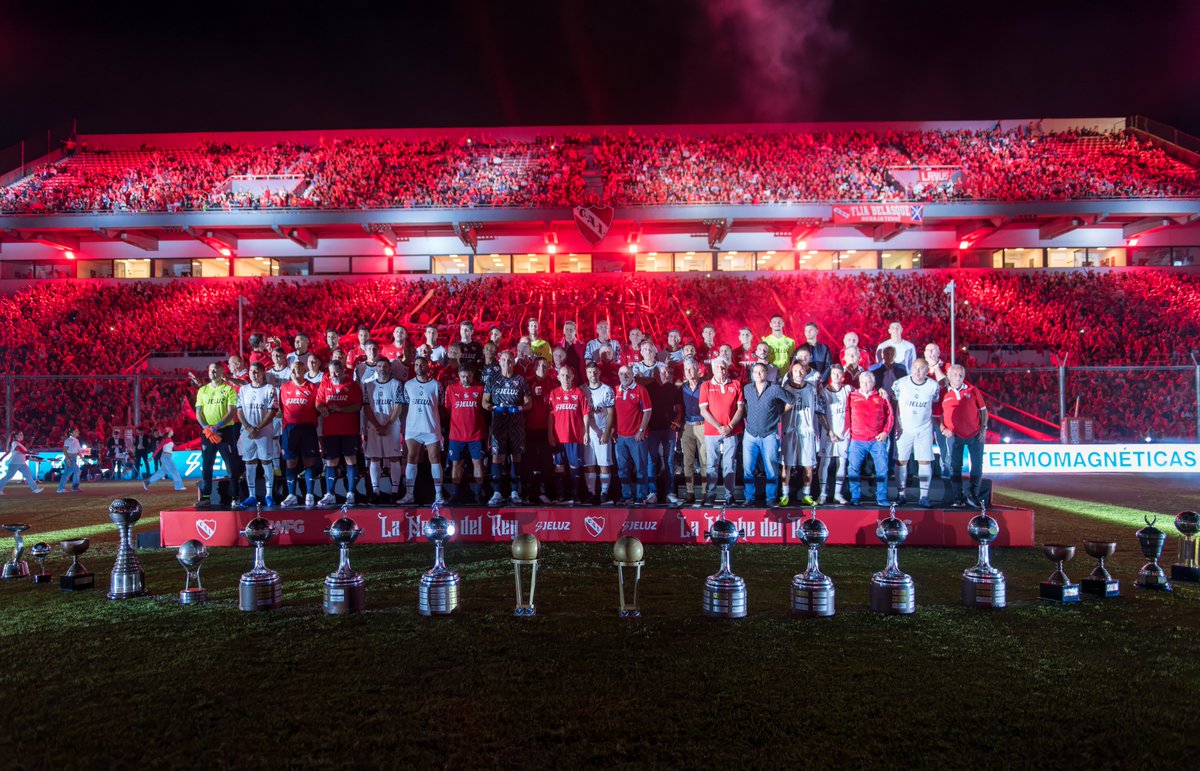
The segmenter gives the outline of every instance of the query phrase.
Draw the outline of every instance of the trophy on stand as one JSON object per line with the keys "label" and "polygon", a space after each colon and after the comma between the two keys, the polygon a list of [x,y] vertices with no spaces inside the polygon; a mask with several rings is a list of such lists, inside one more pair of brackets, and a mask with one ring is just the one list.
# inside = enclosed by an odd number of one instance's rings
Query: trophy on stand
{"label": "trophy on stand", "polygon": [[350,547],[362,535],[363,531],[354,520],[347,516],[348,507],[343,506],[342,516],[333,523],[324,532],[339,549],[339,562],[337,570],[327,575],[324,580],[324,610],[326,614],[336,615],[361,612],[365,605],[365,582],[362,574],[353,570],[350,565],[349,552]]}
{"label": "trophy on stand", "polygon": [[722,506],[720,518],[713,522],[709,530],[705,531],[704,537],[721,548],[721,559],[719,571],[706,579],[703,597],[703,612],[705,616],[721,618],[744,618],[747,614],[747,592],[745,581],[732,573],[730,562],[730,549],[739,539],[744,538],[746,532],[725,518],[725,506]]}
{"label": "trophy on stand", "polygon": [[[516,597],[515,616],[534,616],[536,612],[534,602],[534,596],[536,585],[536,578],[539,561],[540,542],[533,534],[525,533],[517,536],[514,540],[511,548],[515,579]],[[531,566],[529,589],[527,602],[523,595],[521,573],[524,565]]]}
{"label": "trophy on stand", "polygon": [[792,584],[792,608],[793,614],[806,617],[826,617],[835,615],[835,591],[832,579],[821,572],[819,566],[819,549],[826,543],[829,533],[827,526],[817,516],[817,505],[812,505],[810,518],[802,523],[800,527],[802,540],[808,545],[808,559],[805,571],[794,576]]}
{"label": "trophy on stand", "polygon": [[1045,556],[1053,562],[1057,563],[1056,569],[1047,580],[1040,583],[1039,588],[1039,599],[1063,604],[1072,603],[1078,603],[1080,599],[1080,585],[1071,582],[1064,569],[1064,563],[1072,559],[1075,553],[1075,546],[1063,544],[1043,544],[1042,549]]}
{"label": "trophy on stand", "polygon": [[1173,581],[1192,582],[1200,582],[1200,539],[1197,539],[1197,533],[1200,529],[1200,515],[1193,511],[1184,511],[1175,516],[1174,525],[1181,536],[1179,544],[1179,561],[1171,566],[1171,577]]}
{"label": "trophy on stand", "polygon": [[64,591],[89,590],[94,588],[94,576],[79,560],[80,555],[86,552],[90,546],[90,539],[75,539],[62,541],[60,546],[64,553],[72,559],[71,564],[60,578],[60,589]]}
{"label": "trophy on stand", "polygon": [[444,545],[456,532],[455,525],[440,514],[440,505],[435,503],[432,509],[433,517],[423,526],[423,533],[427,540],[434,544],[435,552],[433,567],[422,575],[419,586],[419,613],[425,616],[450,615],[459,605],[460,578],[458,573],[447,569],[444,559]]}
{"label": "trophy on stand", "polygon": [[872,611],[888,614],[911,614],[915,612],[915,585],[912,577],[901,571],[898,565],[898,548],[909,536],[909,522],[903,521],[896,517],[897,504],[891,504],[889,516],[878,522],[876,535],[887,547],[887,561],[885,569],[872,575],[871,584],[870,607]]}
{"label": "trophy on stand", "polygon": [[964,570],[961,588],[961,599],[964,605],[970,607],[999,609],[1006,607],[1006,581],[1003,573],[990,564],[990,543],[999,535],[999,523],[988,515],[984,503],[979,514],[971,519],[967,526],[968,535],[978,544],[978,562],[972,567]]}
{"label": "trophy on stand", "polygon": [[1166,538],[1165,532],[1153,526],[1157,518],[1148,516],[1143,518],[1147,526],[1135,532],[1143,554],[1149,561],[1140,569],[1135,585],[1139,588],[1161,591],[1172,591],[1172,586],[1165,572],[1157,562],[1162,553]]}
{"label": "trophy on stand", "polygon": [[[637,618],[641,616],[638,601],[638,589],[640,581],[641,568],[644,564],[644,546],[640,540],[631,536],[623,536],[615,542],[613,550],[614,562],[618,573],[619,607],[618,614],[620,618]],[[624,571],[627,567],[634,569],[633,590],[631,602],[626,603]]]}
{"label": "trophy on stand", "polygon": [[122,498],[111,502],[108,512],[110,520],[117,525],[119,533],[119,546],[116,560],[110,576],[110,588],[107,596],[109,600],[122,600],[146,595],[144,571],[135,551],[133,529],[142,514],[142,506],[136,499]]}
{"label": "trophy on stand", "polygon": [[38,572],[32,576],[33,582],[35,584],[47,583],[51,581],[53,576],[45,572],[44,560],[52,553],[52,547],[48,544],[44,542],[39,542],[30,547],[30,554],[38,561]]}
{"label": "trophy on stand", "polygon": [[0,529],[8,532],[14,540],[14,549],[12,558],[4,564],[0,578],[7,580],[26,578],[30,575],[28,564],[22,559],[25,548],[22,533],[31,527],[27,524],[2,524]]}
{"label": "trophy on stand", "polygon": [[281,604],[282,593],[280,576],[277,572],[266,567],[264,561],[264,548],[277,531],[267,519],[258,516],[246,524],[242,536],[254,547],[254,562],[251,570],[241,576],[239,583],[239,608],[243,611],[263,611],[278,608]]}
{"label": "trophy on stand", "polygon": [[208,551],[204,543],[196,539],[192,539],[181,544],[177,551],[177,561],[186,570],[185,587],[179,592],[179,600],[181,605],[192,605],[205,603],[208,598],[206,589],[202,587],[200,577],[200,568],[209,555]]}
{"label": "trophy on stand", "polygon": [[1110,574],[1105,565],[1105,560],[1114,554],[1118,544],[1112,541],[1086,540],[1082,543],[1086,553],[1097,560],[1097,564],[1086,578],[1080,581],[1082,593],[1104,598],[1120,597],[1119,581]]}

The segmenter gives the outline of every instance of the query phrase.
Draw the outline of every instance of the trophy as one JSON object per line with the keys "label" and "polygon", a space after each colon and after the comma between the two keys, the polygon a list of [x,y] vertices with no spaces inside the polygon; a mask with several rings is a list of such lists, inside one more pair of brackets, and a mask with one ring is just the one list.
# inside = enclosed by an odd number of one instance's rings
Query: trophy
{"label": "trophy", "polygon": [[[532,616],[536,613],[534,601],[540,544],[535,535],[528,533],[517,535],[512,544],[512,563],[514,567],[516,594],[516,604],[513,615],[520,616]],[[523,565],[531,565],[528,599],[527,603],[523,597],[521,574]]]}
{"label": "trophy", "polygon": [[1175,517],[1174,526],[1181,535],[1179,546],[1179,561],[1171,566],[1171,577],[1173,581],[1194,582],[1200,582],[1200,539],[1197,539],[1197,533],[1200,528],[1200,515],[1193,511],[1185,511],[1180,513]]}
{"label": "trophy", "polygon": [[1157,517],[1147,517],[1143,517],[1147,526],[1135,532],[1143,554],[1149,560],[1140,570],[1134,585],[1140,588],[1162,591],[1172,591],[1172,586],[1167,577],[1165,572],[1158,563],[1165,543],[1166,533],[1153,525]]}
{"label": "trophy", "polygon": [[896,516],[897,504],[891,504],[889,516],[878,522],[876,534],[877,538],[887,545],[887,563],[885,569],[872,575],[870,606],[872,611],[889,614],[911,614],[915,612],[915,585],[911,577],[900,570],[898,563],[898,548],[909,536],[909,522],[900,520]]}
{"label": "trophy", "polygon": [[80,555],[86,552],[90,546],[90,539],[75,539],[62,541],[60,545],[64,553],[72,559],[71,564],[60,578],[60,589],[65,591],[88,590],[94,588],[94,576],[79,560]]}
{"label": "trophy", "polygon": [[1043,544],[1042,549],[1045,556],[1050,560],[1057,563],[1056,569],[1047,580],[1040,583],[1039,588],[1039,599],[1063,604],[1080,602],[1080,585],[1071,582],[1064,569],[1064,563],[1072,559],[1075,553],[1075,546],[1062,544]]}
{"label": "trophy", "polygon": [[142,513],[142,506],[135,498],[121,498],[110,503],[108,514],[111,521],[116,524],[119,532],[119,546],[116,560],[110,575],[110,588],[107,596],[109,600],[122,600],[146,595],[144,571],[135,551],[133,530]]}
{"label": "trophy", "polygon": [[38,561],[38,572],[32,576],[34,584],[48,583],[53,579],[52,575],[46,573],[44,563],[46,557],[50,555],[52,551],[52,547],[48,544],[44,542],[38,542],[31,547],[30,552],[33,557]]}
{"label": "trophy", "polygon": [[1104,598],[1120,597],[1119,581],[1110,574],[1105,565],[1105,560],[1115,554],[1117,542],[1094,540],[1084,540],[1083,545],[1086,553],[1097,560],[1097,564],[1088,576],[1081,580],[1081,589],[1083,593]]}
{"label": "trophy", "polygon": [[444,545],[456,532],[455,525],[440,514],[440,505],[435,503],[432,509],[433,517],[423,526],[423,533],[427,540],[434,544],[435,552],[433,567],[422,575],[419,586],[419,603],[418,610],[422,616],[450,615],[459,605],[460,578],[458,573],[447,569],[444,560]]}
{"label": "trophy", "polygon": [[721,547],[721,559],[719,571],[707,578],[703,595],[703,613],[707,616],[721,618],[744,618],[747,613],[747,592],[744,580],[732,573],[730,563],[730,547],[746,535],[744,531],[725,518],[725,507],[723,505],[720,516],[704,534],[705,538]]}
{"label": "trophy", "polygon": [[[180,545],[177,551],[177,560],[186,571],[185,588],[179,592],[179,600],[181,605],[201,604],[207,602],[207,590],[202,587],[199,574],[202,565],[209,555],[208,551],[204,543],[195,539],[191,539]],[[195,586],[191,586],[194,579]]]}
{"label": "trophy", "polygon": [[[623,536],[615,542],[613,550],[614,562],[618,572],[619,604],[618,614],[620,618],[636,618],[641,616],[638,601],[638,591],[641,569],[644,564],[644,546],[640,540],[631,536]],[[624,569],[631,568],[635,569],[633,584],[632,602],[626,603]]]}
{"label": "trophy", "polygon": [[263,611],[278,608],[281,604],[281,583],[279,574],[275,571],[267,568],[264,562],[264,550],[267,543],[276,533],[274,526],[265,518],[258,516],[246,524],[242,536],[254,547],[254,562],[251,570],[241,576],[239,583],[239,608],[243,611]]}
{"label": "trophy", "polygon": [[807,565],[805,571],[794,576],[792,584],[792,612],[796,615],[807,617],[827,617],[835,614],[834,602],[835,592],[832,579],[821,572],[819,566],[819,549],[827,540],[829,533],[827,526],[817,516],[817,505],[812,505],[810,518],[801,524],[801,539],[809,547]]}
{"label": "trophy", "polygon": [[29,577],[30,573],[27,562],[22,559],[25,548],[22,533],[31,527],[27,524],[0,524],[0,530],[8,531],[14,540],[14,549],[12,558],[4,564],[0,577],[4,580],[19,579]]}
{"label": "trophy", "polygon": [[990,564],[990,544],[999,534],[999,523],[987,514],[985,501],[979,513],[968,522],[967,529],[968,534],[978,545],[978,562],[972,567],[964,570],[961,587],[961,601],[968,607],[1000,609],[1006,607],[1006,582],[1003,573]]}
{"label": "trophy", "polygon": [[354,520],[345,515],[349,507],[343,506],[341,517],[333,523],[324,532],[339,549],[339,562],[337,570],[327,575],[324,580],[324,610],[326,614],[336,615],[361,612],[365,605],[365,583],[362,574],[353,570],[350,565],[349,548],[362,535],[363,531]]}

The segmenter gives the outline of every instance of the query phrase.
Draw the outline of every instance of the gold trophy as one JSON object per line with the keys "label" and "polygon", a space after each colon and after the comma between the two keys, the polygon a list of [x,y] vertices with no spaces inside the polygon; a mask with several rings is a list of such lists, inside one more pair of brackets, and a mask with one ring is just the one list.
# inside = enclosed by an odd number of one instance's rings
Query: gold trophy
{"label": "gold trophy", "polygon": [[[623,536],[615,542],[613,550],[614,562],[618,572],[619,606],[618,614],[620,618],[640,618],[640,610],[638,604],[638,591],[641,569],[644,564],[644,546],[640,540],[631,536]],[[624,571],[627,567],[635,569],[631,602],[626,603]]]}
{"label": "gold trophy", "polygon": [[[525,533],[515,537],[511,547],[514,570],[516,594],[516,606],[513,615],[525,617],[535,616],[534,596],[539,558],[540,542],[533,534]],[[531,566],[528,597],[527,603],[523,595],[521,571],[525,564]]]}

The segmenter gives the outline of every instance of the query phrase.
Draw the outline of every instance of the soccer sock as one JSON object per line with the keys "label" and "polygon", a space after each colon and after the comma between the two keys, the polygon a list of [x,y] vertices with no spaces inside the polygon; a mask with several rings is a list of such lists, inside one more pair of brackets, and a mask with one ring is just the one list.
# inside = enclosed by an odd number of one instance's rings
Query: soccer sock
{"label": "soccer sock", "polygon": [[501,465],[493,460],[490,467],[490,478],[494,494],[501,494]]}
{"label": "soccer sock", "polygon": [[289,495],[294,496],[296,493],[297,479],[298,477],[296,468],[288,466],[285,469],[287,484],[287,488]]}
{"label": "soccer sock", "polygon": [[415,490],[418,467],[416,463],[409,463],[405,471],[406,496],[411,495],[415,495]]}
{"label": "soccer sock", "polygon": [[918,464],[920,498],[928,498],[929,494],[933,469],[932,465]]}
{"label": "soccer sock", "polygon": [[600,471],[599,475],[601,484],[601,497],[607,497],[609,493],[611,481],[611,473],[606,469]]}
{"label": "soccer sock", "polygon": [[597,477],[597,472],[589,468],[585,471],[584,476],[586,487],[586,492],[589,496],[594,494]]}
{"label": "soccer sock", "polygon": [[903,462],[896,465],[896,475],[898,495],[902,496],[906,493],[908,471],[907,462]]}
{"label": "soccer sock", "polygon": [[434,484],[436,497],[440,499],[443,497],[443,480],[444,470],[440,463],[433,463],[431,466],[431,472]]}
{"label": "soccer sock", "polygon": [[802,467],[803,493],[806,496],[811,496],[812,488],[813,469],[810,467]]}
{"label": "soccer sock", "polygon": [[379,486],[379,482],[382,471],[382,461],[374,459],[369,461],[369,476],[373,487],[377,490]]}
{"label": "soccer sock", "polygon": [[399,461],[389,462],[389,471],[392,493],[395,494],[399,492],[401,481],[405,474],[403,467],[403,463]]}
{"label": "soccer sock", "polygon": [[511,478],[512,494],[520,497],[522,490],[522,475],[521,462],[517,461],[510,461],[511,465]]}
{"label": "soccer sock", "polygon": [[304,477],[306,494],[314,494],[315,488],[315,484],[314,471],[312,466],[304,466]]}
{"label": "soccer sock", "polygon": [[822,497],[830,497],[829,469],[831,464],[832,458],[823,455],[820,459],[818,469],[818,480]]}
{"label": "soccer sock", "polygon": [[559,498],[564,500],[569,499],[573,499],[574,496],[568,486],[568,473],[564,470],[555,472],[557,487],[558,485]]}
{"label": "soccer sock", "polygon": [[357,464],[347,464],[346,469],[346,477],[347,493],[348,495],[355,492],[357,477]]}

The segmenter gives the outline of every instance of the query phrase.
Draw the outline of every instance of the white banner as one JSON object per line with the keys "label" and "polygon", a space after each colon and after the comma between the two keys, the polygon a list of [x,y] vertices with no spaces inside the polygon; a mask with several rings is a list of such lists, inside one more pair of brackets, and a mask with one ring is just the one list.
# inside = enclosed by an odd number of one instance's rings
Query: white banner
{"label": "white banner", "polygon": [[1041,445],[986,444],[983,456],[984,475],[1011,474],[1110,473],[1200,473],[1200,444],[1139,444]]}

